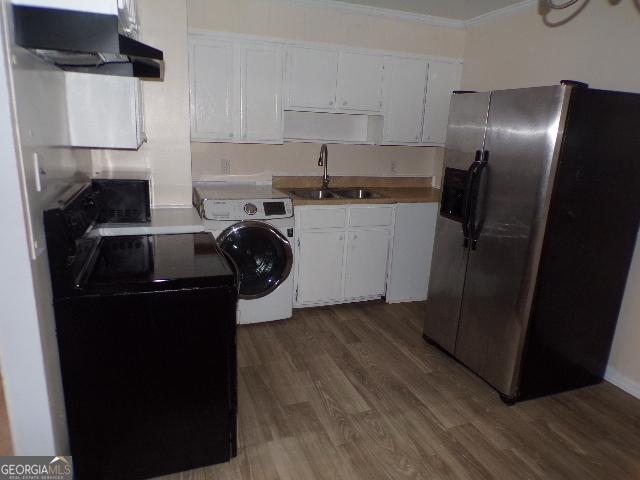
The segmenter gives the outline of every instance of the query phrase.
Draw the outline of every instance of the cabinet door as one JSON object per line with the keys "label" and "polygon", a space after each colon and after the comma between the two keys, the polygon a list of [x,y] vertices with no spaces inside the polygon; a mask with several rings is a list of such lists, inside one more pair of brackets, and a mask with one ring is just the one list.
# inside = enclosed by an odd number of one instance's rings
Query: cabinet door
{"label": "cabinet door", "polygon": [[427,142],[444,144],[446,139],[446,133],[448,120],[450,100],[453,91],[459,89],[462,69],[462,65],[458,63],[452,63],[436,61],[431,61],[429,64],[427,90],[423,134],[423,141]]}
{"label": "cabinet door", "polygon": [[337,109],[346,110],[380,112],[382,108],[382,92],[383,56],[350,52],[341,52],[338,72]]}
{"label": "cabinet door", "polygon": [[342,299],[343,272],[343,265],[345,238],[345,231],[332,231],[328,232],[302,232],[299,237],[298,262],[298,281],[296,297],[296,304],[334,302]]}
{"label": "cabinet door", "polygon": [[424,115],[425,95],[427,76],[427,60],[423,59],[396,57],[389,57],[385,63],[384,81],[385,101],[384,133],[383,138],[385,142],[410,143],[420,143],[422,136],[422,127]]}
{"label": "cabinet door", "polygon": [[287,47],[287,72],[288,84],[287,107],[294,108],[309,108],[329,110],[333,109],[335,101],[336,83],[338,63],[338,50],[298,47]]}
{"label": "cabinet door", "polygon": [[282,62],[282,49],[279,45],[261,44],[247,44],[242,47],[242,82],[241,87],[242,103],[242,139],[250,141],[283,141],[283,121],[282,88],[283,75]]}
{"label": "cabinet door", "polygon": [[389,303],[426,300],[427,296],[428,284],[434,243],[435,229],[439,203],[413,203],[411,204],[398,204],[396,208],[395,223],[395,231],[393,239],[391,267],[385,300]]}
{"label": "cabinet door", "polygon": [[385,294],[387,265],[390,235],[388,230],[384,229],[376,230],[361,230],[348,232],[344,295],[346,299],[381,296]]}
{"label": "cabinet door", "polygon": [[193,40],[190,46],[190,96],[191,118],[191,139],[210,140],[233,140],[237,135],[234,122],[237,109],[235,98],[235,85],[236,81],[234,48],[232,42],[217,40]]}
{"label": "cabinet door", "polygon": [[[70,146],[105,148],[138,149],[144,139],[142,131],[142,112],[140,94],[140,79],[115,76],[105,76],[74,72],[65,72],[68,125],[69,123]],[[87,109],[90,105],[91,114],[87,116]]]}

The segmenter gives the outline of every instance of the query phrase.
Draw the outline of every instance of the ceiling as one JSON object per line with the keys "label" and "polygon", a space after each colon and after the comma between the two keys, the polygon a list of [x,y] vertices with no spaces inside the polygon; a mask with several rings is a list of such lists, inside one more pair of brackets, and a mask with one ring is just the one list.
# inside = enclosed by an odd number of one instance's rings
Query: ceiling
{"label": "ceiling", "polygon": [[458,20],[468,20],[484,14],[493,11],[515,4],[523,2],[520,0],[340,0],[345,3],[364,5],[425,15],[448,18]]}

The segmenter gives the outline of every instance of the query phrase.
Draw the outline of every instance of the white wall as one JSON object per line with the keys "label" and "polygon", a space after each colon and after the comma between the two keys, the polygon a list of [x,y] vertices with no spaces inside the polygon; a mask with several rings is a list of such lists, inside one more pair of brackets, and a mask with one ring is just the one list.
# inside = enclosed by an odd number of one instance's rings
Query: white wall
{"label": "white wall", "polygon": [[[563,25],[548,27],[537,12],[536,2],[530,2],[530,6],[512,15],[498,16],[468,28],[466,38],[462,88],[482,90],[556,84],[562,79],[572,79],[587,82],[593,87],[636,92],[640,92],[640,78],[638,66],[638,48],[640,41],[640,8],[634,0],[623,0],[616,5],[604,0],[585,2],[581,0],[578,4],[587,6],[574,19]],[[567,18],[576,8],[552,12],[548,19],[555,23]]]}
{"label": "white wall", "polygon": [[464,55],[465,29],[430,25],[417,21],[410,21],[356,13],[348,13],[342,10],[324,6],[319,1],[315,6],[308,2],[299,2],[275,0],[187,0],[189,28],[249,34],[315,42],[322,42],[368,48],[459,58]]}
{"label": "white wall", "polygon": [[188,89],[187,13],[185,0],[138,0],[138,7],[141,24],[140,40],[145,42],[163,51],[165,64],[164,78],[163,82],[143,81],[145,118],[148,142],[137,151],[115,150],[93,150],[94,171],[109,170],[131,170],[150,169],[153,177],[153,198],[156,205],[191,204],[190,139]]}
{"label": "white wall", "polygon": [[[86,179],[90,164],[88,152],[66,148],[68,141],[64,79],[63,73],[22,49],[10,45],[11,31],[6,0],[2,0],[0,51],[0,199],[0,217],[6,227],[3,232],[0,254],[3,275],[0,279],[0,362],[15,455],[48,455],[68,453],[67,435],[48,267],[42,224],[42,211],[59,191],[69,185],[76,176]],[[38,154],[42,171],[42,190],[38,191],[35,184],[34,154]]]}
{"label": "white wall", "polygon": [[[562,79],[572,79],[587,82],[593,87],[640,93],[640,68],[638,52],[640,45],[640,5],[634,1],[612,2],[597,0],[586,3],[586,8],[565,24],[553,27],[544,24],[534,3],[512,15],[495,17],[470,27],[467,32],[463,74],[463,89],[484,90],[556,84]],[[609,380],[640,397],[640,244],[638,242],[628,280],[607,375]],[[555,12],[548,19],[555,24],[576,12],[577,8]]]}
{"label": "white wall", "polygon": [[[270,180],[272,175],[322,175],[322,168],[317,165],[320,148],[320,144],[310,143],[287,143],[283,145],[269,145],[247,144],[240,145],[192,143],[192,174],[194,180],[220,179],[225,177],[222,171],[222,160],[229,160],[230,172],[227,181],[233,177],[252,176],[262,180]],[[354,145],[328,144],[330,175],[381,176],[438,176],[440,172],[439,166],[442,162],[443,148],[435,148]]]}
{"label": "white wall", "polygon": [[[350,13],[318,4],[314,5],[274,0],[187,0],[189,29],[229,32],[303,41],[319,42],[447,57],[463,58],[465,29],[429,25],[416,21],[409,21],[362,14]],[[222,160],[230,161],[232,175],[268,175],[272,173],[297,175],[318,174],[319,170],[315,165],[320,144],[250,145],[192,143],[193,176],[197,179],[221,175]],[[330,145],[330,173],[337,174],[389,176],[394,175],[432,175],[438,173],[442,155],[442,148],[390,147],[342,145]]]}

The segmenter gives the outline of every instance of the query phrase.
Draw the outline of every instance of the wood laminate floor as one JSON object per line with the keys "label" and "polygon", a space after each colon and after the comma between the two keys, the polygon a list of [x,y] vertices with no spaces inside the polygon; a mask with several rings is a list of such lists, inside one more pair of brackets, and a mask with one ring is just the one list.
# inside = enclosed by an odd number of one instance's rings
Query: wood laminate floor
{"label": "wood laminate floor", "polygon": [[473,479],[640,479],[640,401],[607,383],[601,385],[506,407],[490,387],[421,338],[423,304],[396,304],[368,303],[298,310],[290,320],[239,328],[239,456],[228,463],[164,477],[163,480],[256,479],[282,480]]}

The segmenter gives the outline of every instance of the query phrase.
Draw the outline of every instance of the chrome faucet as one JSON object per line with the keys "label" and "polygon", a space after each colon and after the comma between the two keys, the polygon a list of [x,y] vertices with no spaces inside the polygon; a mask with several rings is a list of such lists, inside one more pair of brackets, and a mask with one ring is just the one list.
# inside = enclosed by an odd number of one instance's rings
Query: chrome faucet
{"label": "chrome faucet", "polygon": [[328,152],[327,145],[323,144],[321,147],[319,160],[318,161],[318,166],[324,166],[323,175],[322,188],[324,189],[328,188],[329,182],[330,182],[330,178],[328,174]]}

